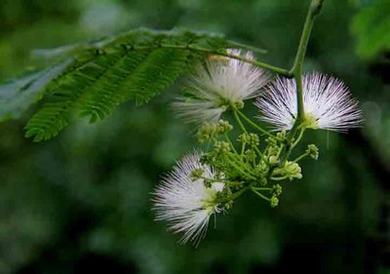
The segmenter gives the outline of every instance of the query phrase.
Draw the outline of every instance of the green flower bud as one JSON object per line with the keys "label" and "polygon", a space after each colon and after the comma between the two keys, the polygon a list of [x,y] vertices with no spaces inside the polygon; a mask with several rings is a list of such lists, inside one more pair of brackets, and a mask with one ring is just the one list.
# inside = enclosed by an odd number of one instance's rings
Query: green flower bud
{"label": "green flower bud", "polygon": [[300,179],[302,178],[301,169],[301,168],[298,163],[292,162],[287,161],[283,169],[284,169],[285,175],[291,180],[293,180],[295,178]]}
{"label": "green flower bud", "polygon": [[275,165],[278,164],[279,160],[277,156],[271,155],[273,156],[270,156],[268,160],[269,160],[269,164],[271,165]]}
{"label": "green flower bud", "polygon": [[317,146],[313,144],[309,144],[305,152],[309,155],[309,157],[313,158],[313,159],[317,160],[319,155],[319,150]]}
{"label": "green flower bud", "polygon": [[243,144],[248,144],[249,140],[249,137],[247,133],[243,133],[239,135],[237,139],[237,141]]}
{"label": "green flower bud", "polygon": [[278,155],[279,151],[279,147],[275,145],[276,146],[270,146],[268,149],[268,155],[274,155],[274,156]]}
{"label": "green flower bud", "polygon": [[277,144],[277,140],[274,138],[269,137],[264,140],[270,145],[276,145]]}
{"label": "green flower bud", "polygon": [[253,147],[255,147],[259,146],[260,142],[259,137],[257,134],[253,133],[249,133],[249,134],[248,138],[249,136],[248,144]]}
{"label": "green flower bud", "polygon": [[265,186],[267,183],[267,179],[265,177],[261,177],[259,181],[259,183],[261,186]]}
{"label": "green flower bud", "polygon": [[266,173],[268,171],[268,167],[266,163],[262,161],[255,167],[255,169],[256,171],[262,173]]}
{"label": "green flower bud", "polygon": [[215,153],[219,154],[223,154],[231,151],[231,147],[229,143],[224,141],[219,141],[215,143],[214,148]]}
{"label": "green flower bud", "polygon": [[275,196],[280,196],[282,193],[282,187],[278,184],[274,185],[273,184],[272,191],[273,192]]}
{"label": "green flower bud", "polygon": [[252,147],[259,146],[260,142],[259,137],[257,134],[253,133],[243,133],[238,137],[237,141],[243,144],[247,144]]}
{"label": "green flower bud", "polygon": [[273,206],[273,208],[277,206],[278,206],[279,202],[279,200],[276,196],[272,196],[270,200],[270,204],[272,208]]}
{"label": "green flower bud", "polygon": [[233,126],[227,121],[223,120],[219,120],[217,124],[217,126],[216,130],[219,134],[223,134],[232,130],[233,128]]}
{"label": "green flower bud", "polygon": [[198,129],[197,136],[199,143],[203,143],[209,140],[215,136],[217,129],[217,124],[210,123],[208,122],[204,122],[200,128]]}
{"label": "green flower bud", "polygon": [[247,161],[252,162],[256,160],[257,156],[256,152],[254,150],[250,149],[245,151],[245,156]]}
{"label": "green flower bud", "polygon": [[234,103],[234,106],[238,108],[238,109],[242,109],[244,107],[244,103],[241,99],[240,101]]}
{"label": "green flower bud", "polygon": [[283,167],[279,167],[274,170],[273,175],[276,175],[281,177],[285,177],[289,179],[289,180],[293,180],[294,178],[298,179],[302,179],[301,168],[297,163],[293,162],[287,161],[284,165]]}

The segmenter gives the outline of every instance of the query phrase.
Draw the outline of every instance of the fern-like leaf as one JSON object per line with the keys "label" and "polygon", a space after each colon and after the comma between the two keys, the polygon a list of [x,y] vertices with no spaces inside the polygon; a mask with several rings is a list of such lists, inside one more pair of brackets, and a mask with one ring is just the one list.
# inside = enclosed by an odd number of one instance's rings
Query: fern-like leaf
{"label": "fern-like leaf", "polygon": [[72,122],[73,118],[81,115],[89,117],[91,122],[104,118],[112,112],[121,103],[131,100],[138,104],[144,104],[175,82],[177,78],[189,71],[199,61],[209,54],[225,53],[228,47],[240,47],[240,44],[227,41],[224,37],[210,34],[186,31],[153,31],[142,29],[114,37],[102,39],[96,42],[67,47],[51,51],[39,50],[40,55],[53,56],[57,59],[63,57],[64,61],[46,70],[26,76],[16,81],[0,86],[0,119],[13,118],[19,116],[23,110],[33,103],[43,98],[43,102],[26,126],[26,137],[33,137],[35,141],[47,140],[55,136]]}

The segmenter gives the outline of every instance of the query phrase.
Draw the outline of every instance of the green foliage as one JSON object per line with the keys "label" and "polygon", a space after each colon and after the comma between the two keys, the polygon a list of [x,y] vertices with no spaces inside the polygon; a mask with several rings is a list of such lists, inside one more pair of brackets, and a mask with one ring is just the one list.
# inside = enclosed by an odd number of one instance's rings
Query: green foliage
{"label": "green foliage", "polygon": [[39,100],[43,95],[45,86],[61,74],[69,65],[71,61],[62,62],[45,70],[27,75],[15,81],[12,81],[0,87],[0,116],[2,120],[19,117],[27,107],[37,100]]}
{"label": "green foliage", "polygon": [[225,52],[226,48],[238,45],[223,38],[224,37],[203,33],[198,33],[181,30],[169,31],[153,31],[141,29],[129,32],[123,35],[104,39],[94,42],[45,51],[40,51],[40,55],[53,56],[63,61],[49,69],[32,74],[0,87],[0,99],[0,119],[12,118],[18,115],[31,104],[44,97],[44,102],[26,125],[26,137],[33,137],[35,141],[49,140],[70,124],[75,116],[88,116],[91,123],[104,118],[112,112],[121,103],[131,100],[139,104],[144,104],[174,83],[181,76],[192,69],[197,63],[211,53]]}
{"label": "green foliage", "polygon": [[[305,175],[298,185],[282,184],[285,191],[276,212],[257,200],[251,195],[237,203],[227,216],[216,218],[216,229],[211,229],[206,240],[196,250],[190,246],[177,247],[175,237],[165,231],[163,225],[154,221],[154,216],[150,210],[150,196],[157,179],[184,153],[194,147],[183,123],[164,110],[164,100],[156,100],[140,109],[123,107],[117,108],[111,117],[95,124],[78,123],[59,138],[43,145],[32,145],[21,137],[19,122],[5,122],[0,124],[0,183],[0,228],[0,273],[98,273],[107,269],[107,260],[116,262],[109,265],[110,273],[170,274],[219,272],[240,274],[253,272],[344,273],[362,274],[369,264],[375,274],[377,259],[372,244],[383,238],[376,238],[381,200],[385,200],[384,193],[378,186],[387,182],[386,175],[377,164],[376,158],[382,155],[385,167],[390,154],[390,130],[388,100],[389,89],[368,66],[368,61],[357,62],[354,54],[355,42],[345,27],[351,22],[355,9],[348,1],[326,0],[322,17],[317,21],[309,53],[308,71],[319,69],[333,73],[346,81],[353,92],[367,108],[366,124],[363,130],[368,142],[362,143],[356,134],[322,134],[312,130],[307,137],[324,151],[320,162],[305,161]],[[66,44],[97,36],[83,26],[83,21],[73,15],[71,20],[49,10],[48,6],[64,7],[76,2],[80,15],[90,12],[90,7],[82,3],[124,3],[133,20],[127,27],[144,26],[170,30],[174,25],[221,32],[254,45],[266,45],[271,50],[263,59],[286,67],[291,63],[305,11],[304,7],[309,1],[264,0],[234,1],[200,1],[112,0],[98,1],[6,0],[1,16],[0,75],[3,79],[19,72],[26,63],[26,52],[37,47]],[[342,262],[352,245],[356,248],[346,264]],[[26,11],[17,16],[10,9],[10,4]],[[24,23],[28,17],[39,17],[39,24]],[[38,11],[29,7],[43,2]],[[68,22],[71,26],[60,27],[62,21]],[[298,258],[307,258],[303,265]],[[117,268],[130,265],[125,271]],[[387,270],[382,267],[380,274],[385,274]],[[92,263],[80,265],[87,260]]]}
{"label": "green foliage", "polygon": [[355,17],[352,23],[352,30],[357,37],[357,53],[364,58],[371,58],[386,50],[390,50],[390,2],[387,0],[377,0],[370,6],[362,9]]}

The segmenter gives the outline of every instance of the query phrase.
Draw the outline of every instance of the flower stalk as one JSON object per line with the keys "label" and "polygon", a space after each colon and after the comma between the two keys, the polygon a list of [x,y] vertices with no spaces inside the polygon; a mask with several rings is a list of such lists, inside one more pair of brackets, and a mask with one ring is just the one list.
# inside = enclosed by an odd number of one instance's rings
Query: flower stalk
{"label": "flower stalk", "polygon": [[293,75],[296,83],[297,97],[297,113],[298,113],[293,129],[292,128],[291,133],[290,140],[295,134],[297,129],[304,119],[304,106],[303,97],[302,76],[303,66],[308,43],[316,16],[320,13],[324,0],[312,0],[306,18],[301,36],[298,48],[296,54],[294,63],[290,71],[290,75]]}

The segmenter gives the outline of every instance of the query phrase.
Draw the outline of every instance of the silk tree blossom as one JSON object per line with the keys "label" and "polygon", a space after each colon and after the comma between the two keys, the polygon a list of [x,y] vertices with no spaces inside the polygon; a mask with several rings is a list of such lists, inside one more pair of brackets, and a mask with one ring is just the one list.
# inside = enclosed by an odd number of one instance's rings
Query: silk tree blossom
{"label": "silk tree blossom", "polygon": [[[305,128],[322,129],[344,132],[349,128],[358,127],[362,120],[362,116],[361,111],[358,107],[358,101],[353,98],[349,90],[343,82],[333,77],[318,73],[305,74],[302,79],[304,108],[305,113],[303,125]],[[261,113],[260,119],[273,125],[276,130],[288,130],[292,128],[297,116],[297,108],[296,87],[295,80],[284,78],[277,78],[256,101],[255,105],[258,107]]]}
{"label": "silk tree blossom", "polygon": [[[162,181],[162,182],[156,189],[154,193],[154,208],[157,220],[166,220],[169,224],[169,228],[175,233],[184,233],[181,242],[185,243],[192,240],[196,245],[205,235],[211,215],[222,212],[217,201],[217,194],[224,190],[224,183],[215,181],[216,175],[214,171],[210,166],[202,164],[198,153],[194,153],[184,157]],[[194,173],[201,171],[202,175],[195,180]],[[212,183],[207,185],[206,180],[201,178],[208,178]]]}
{"label": "silk tree blossom", "polygon": [[[250,99],[258,96],[262,87],[269,81],[270,77],[265,71],[250,64],[237,59],[211,56],[204,65],[200,65],[192,77],[191,77],[186,90],[186,94],[178,98],[173,104],[179,116],[188,122],[199,124],[206,122],[217,122],[220,118],[223,112],[233,105],[242,106],[244,100]],[[228,50],[228,53],[246,58],[250,60],[254,60],[254,56],[250,51],[242,55],[240,50]]]}

